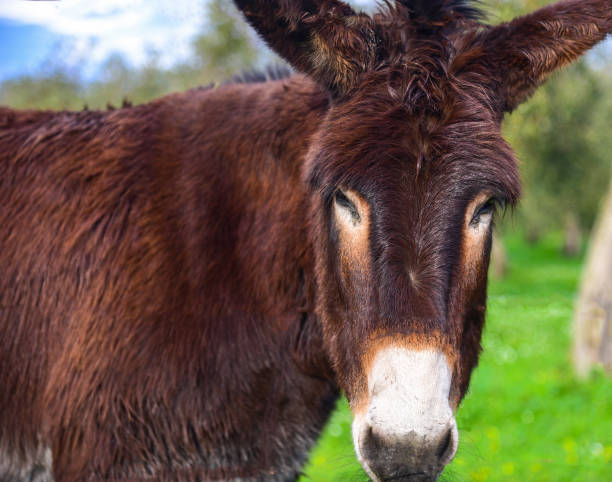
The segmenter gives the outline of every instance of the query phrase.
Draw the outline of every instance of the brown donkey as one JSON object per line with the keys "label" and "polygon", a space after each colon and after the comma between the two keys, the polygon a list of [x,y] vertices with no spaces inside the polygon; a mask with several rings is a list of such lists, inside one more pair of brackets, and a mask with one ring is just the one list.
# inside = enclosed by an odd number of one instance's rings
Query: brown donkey
{"label": "brown donkey", "polygon": [[567,0],[497,27],[483,25],[476,9],[463,0],[404,0],[385,4],[376,16],[358,14],[339,0],[235,0],[250,23],[301,75],[261,83],[235,84],[171,95],[146,105],[107,112],[40,112],[0,110],[0,481],[197,480],[295,480],[341,390],[346,394],[354,414],[353,434],[357,457],[373,480],[434,480],[457,452],[458,434],[454,416],[478,359],[484,316],[492,220],[497,206],[517,202],[519,179],[514,155],[499,133],[503,114],[513,109],[556,69],[574,60],[612,31],[611,0]]}

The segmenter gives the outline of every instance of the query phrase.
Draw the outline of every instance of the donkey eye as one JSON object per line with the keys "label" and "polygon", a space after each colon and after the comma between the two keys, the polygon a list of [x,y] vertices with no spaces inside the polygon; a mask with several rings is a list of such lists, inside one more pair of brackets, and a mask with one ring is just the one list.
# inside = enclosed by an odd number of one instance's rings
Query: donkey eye
{"label": "donkey eye", "polygon": [[489,222],[497,208],[498,202],[494,197],[488,200],[477,209],[470,223],[471,225],[476,226],[481,223],[485,221]]}
{"label": "donkey eye", "polygon": [[348,212],[351,216],[353,222],[357,223],[361,221],[359,213],[355,205],[341,190],[337,190],[334,196],[334,198],[336,205]]}

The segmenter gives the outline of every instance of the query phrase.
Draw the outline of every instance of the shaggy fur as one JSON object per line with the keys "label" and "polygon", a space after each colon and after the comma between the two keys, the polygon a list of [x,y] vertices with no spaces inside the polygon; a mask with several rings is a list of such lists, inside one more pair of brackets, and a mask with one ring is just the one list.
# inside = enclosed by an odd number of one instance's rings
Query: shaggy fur
{"label": "shaggy fur", "polygon": [[[241,83],[171,95],[145,105],[104,112],[45,112],[0,110],[0,481],[171,480],[295,480],[341,389],[354,407],[365,397],[364,352],[390,336],[411,346],[436,346],[452,361],[451,403],[458,406],[477,362],[484,319],[490,239],[467,265],[464,223],[468,204],[484,191],[498,203],[515,203],[520,190],[515,158],[499,132],[501,120],[555,69],[574,60],[612,30],[612,7],[609,0],[568,0],[496,28],[480,24],[476,10],[463,0],[401,1],[370,17],[337,0],[236,0],[236,4],[266,41],[302,75],[261,83]],[[368,204],[371,218],[367,271],[344,265],[331,212],[337,189],[354,189]]]}

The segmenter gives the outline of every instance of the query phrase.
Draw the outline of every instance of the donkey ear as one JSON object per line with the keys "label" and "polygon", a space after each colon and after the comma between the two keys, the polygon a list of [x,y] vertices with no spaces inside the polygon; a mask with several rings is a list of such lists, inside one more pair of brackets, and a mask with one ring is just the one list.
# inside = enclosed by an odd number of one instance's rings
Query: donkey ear
{"label": "donkey ear", "polygon": [[357,14],[346,4],[337,0],[234,0],[235,4],[243,13],[248,21],[271,47],[297,70],[309,75],[325,87],[335,96],[339,96],[351,89],[356,83],[359,75],[374,64],[376,53],[376,38],[371,18],[364,14]]}
{"label": "donkey ear", "polygon": [[531,14],[484,31],[481,45],[485,50],[490,63],[498,66],[501,78],[501,93],[505,111],[511,111],[527,98],[554,71],[576,60],[589,49],[602,40],[612,31],[612,0],[565,0],[545,7]]}

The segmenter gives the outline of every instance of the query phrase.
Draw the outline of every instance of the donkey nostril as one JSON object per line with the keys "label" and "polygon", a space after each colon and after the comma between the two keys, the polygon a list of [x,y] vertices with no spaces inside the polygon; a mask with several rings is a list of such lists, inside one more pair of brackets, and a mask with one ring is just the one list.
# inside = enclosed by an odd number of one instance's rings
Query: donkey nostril
{"label": "donkey nostril", "polygon": [[438,449],[437,454],[440,459],[442,459],[444,455],[448,450],[451,444],[452,440],[452,429],[449,429],[449,430],[446,435],[443,439]]}
{"label": "donkey nostril", "polygon": [[385,449],[384,442],[376,433],[373,427],[369,426],[366,430],[364,436],[365,434],[365,445],[368,451],[376,453],[380,451]]}
{"label": "donkey nostril", "polygon": [[454,457],[456,453],[458,445],[458,433],[455,422],[451,427],[443,438],[436,453],[438,457],[441,464],[445,465],[449,463]]}

